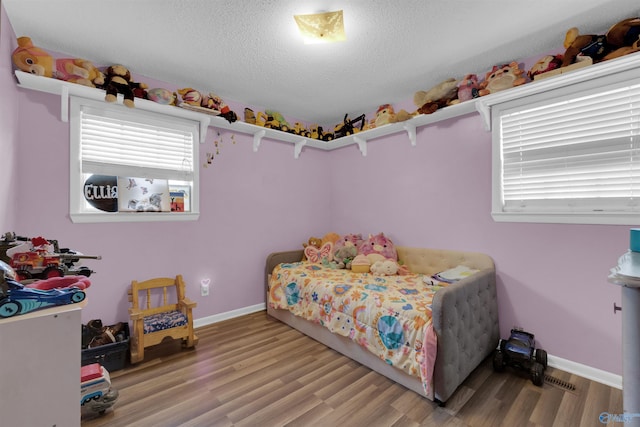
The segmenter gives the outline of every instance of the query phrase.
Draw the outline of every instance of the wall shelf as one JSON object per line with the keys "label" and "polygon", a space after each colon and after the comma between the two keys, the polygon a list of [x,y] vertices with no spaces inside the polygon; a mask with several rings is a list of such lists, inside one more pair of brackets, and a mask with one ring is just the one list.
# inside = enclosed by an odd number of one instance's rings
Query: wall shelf
{"label": "wall shelf", "polygon": [[[239,121],[230,123],[224,118],[178,107],[160,104],[147,100],[136,98],[135,103],[137,109],[199,121],[202,144],[205,140],[208,127],[218,128],[253,135],[253,151],[257,152],[262,143],[263,139],[267,139],[294,144],[294,157],[298,158],[303,148],[308,147],[328,151],[356,144],[364,157],[367,153],[367,141],[396,133],[406,132],[412,146],[416,146],[416,129],[421,126],[432,124],[455,117],[475,112],[475,102],[471,101],[451,106],[437,111],[430,115],[420,115],[403,122],[389,124],[326,142]],[[18,87],[58,95],[61,99],[61,117],[62,122],[68,122],[69,110],[69,96],[76,96],[96,100],[104,100],[104,90],[89,87],[60,80],[34,75],[18,70],[14,71],[18,80]],[[122,105],[122,95],[118,95],[118,103]]]}
{"label": "wall shelf", "polygon": [[[389,124],[327,142],[300,136],[239,121],[230,123],[224,118],[177,107],[159,104],[152,101],[135,98],[136,107],[143,110],[200,121],[201,144],[205,141],[208,126],[253,135],[253,152],[258,151],[264,139],[268,139],[293,144],[295,158],[299,157],[304,147],[328,151],[356,144],[363,156],[367,156],[367,141],[389,135],[406,132],[411,145],[416,146],[416,128],[473,113],[479,113],[487,130],[491,131],[491,110],[493,106],[517,99],[611,75],[635,69],[640,67],[640,54],[631,54],[620,58],[592,65],[556,76],[534,81],[521,86],[437,110],[434,114],[420,115],[403,122]],[[88,87],[51,78],[37,76],[17,70],[15,73],[19,83],[18,87],[59,95],[61,99],[61,121],[68,121],[69,96],[76,96],[98,100],[104,100],[104,90]],[[122,96],[118,94],[118,103],[122,104]]]}

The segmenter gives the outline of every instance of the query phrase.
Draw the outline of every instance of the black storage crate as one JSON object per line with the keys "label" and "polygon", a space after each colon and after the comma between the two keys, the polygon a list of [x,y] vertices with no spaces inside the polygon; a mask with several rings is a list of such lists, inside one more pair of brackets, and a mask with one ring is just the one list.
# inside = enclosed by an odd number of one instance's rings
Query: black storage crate
{"label": "black storage crate", "polygon": [[107,371],[111,372],[122,369],[126,366],[128,358],[130,337],[129,326],[127,322],[124,322],[124,339],[121,341],[92,348],[82,349],[82,358],[81,365],[83,366],[95,363],[99,363],[107,369]]}

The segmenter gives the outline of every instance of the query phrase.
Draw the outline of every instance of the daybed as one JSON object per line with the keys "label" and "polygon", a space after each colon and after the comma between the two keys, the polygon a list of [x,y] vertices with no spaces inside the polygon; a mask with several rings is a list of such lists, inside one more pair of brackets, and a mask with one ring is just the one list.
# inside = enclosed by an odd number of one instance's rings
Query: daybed
{"label": "daybed", "polygon": [[[295,315],[272,295],[270,284],[277,288],[277,276],[282,276],[283,268],[300,267],[303,251],[299,250],[272,253],[266,259],[267,289],[267,310],[268,314],[335,350],[431,400],[444,404],[467,377],[496,347],[499,340],[498,313],[495,282],[496,278],[493,260],[487,255],[479,253],[396,246],[399,261],[408,267],[409,271],[418,275],[420,281],[428,283],[431,277],[439,273],[461,266],[479,271],[454,283],[434,287],[431,304],[431,334],[435,333],[437,344],[433,343],[437,351],[428,383],[423,375],[424,371],[409,373],[370,351],[354,341],[346,334],[332,333],[324,321],[310,321]],[[370,273],[349,273],[358,277],[349,279],[349,283],[356,282],[376,283],[381,278]],[[312,276],[323,267],[316,264],[310,271]],[[389,313],[398,317],[399,312],[390,309]],[[360,322],[356,316],[348,322]],[[426,348],[429,338],[425,337],[423,342]],[[425,355],[426,358],[434,358],[433,354]],[[295,298],[306,298],[296,293]],[[337,311],[345,307],[332,307]],[[288,276],[285,280],[296,281]],[[377,296],[376,301],[386,298]],[[417,353],[411,357],[421,358]],[[412,348],[404,351],[410,353]]]}

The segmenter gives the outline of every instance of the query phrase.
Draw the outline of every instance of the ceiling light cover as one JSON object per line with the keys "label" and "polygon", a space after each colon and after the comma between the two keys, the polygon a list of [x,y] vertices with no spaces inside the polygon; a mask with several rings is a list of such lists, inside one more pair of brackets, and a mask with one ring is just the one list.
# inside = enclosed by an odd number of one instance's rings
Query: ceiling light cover
{"label": "ceiling light cover", "polygon": [[342,41],[346,40],[344,29],[343,14],[343,10],[304,15],[294,15],[295,20],[304,39],[305,44],[316,43],[325,43]]}

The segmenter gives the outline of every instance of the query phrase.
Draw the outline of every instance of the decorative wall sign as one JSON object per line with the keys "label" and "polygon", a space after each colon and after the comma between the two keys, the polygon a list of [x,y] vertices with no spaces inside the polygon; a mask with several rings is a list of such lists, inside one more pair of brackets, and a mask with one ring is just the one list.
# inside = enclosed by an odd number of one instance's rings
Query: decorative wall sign
{"label": "decorative wall sign", "polygon": [[86,179],[83,188],[84,197],[90,205],[102,211],[111,212],[118,212],[118,179],[116,176],[96,175],[92,175]]}

